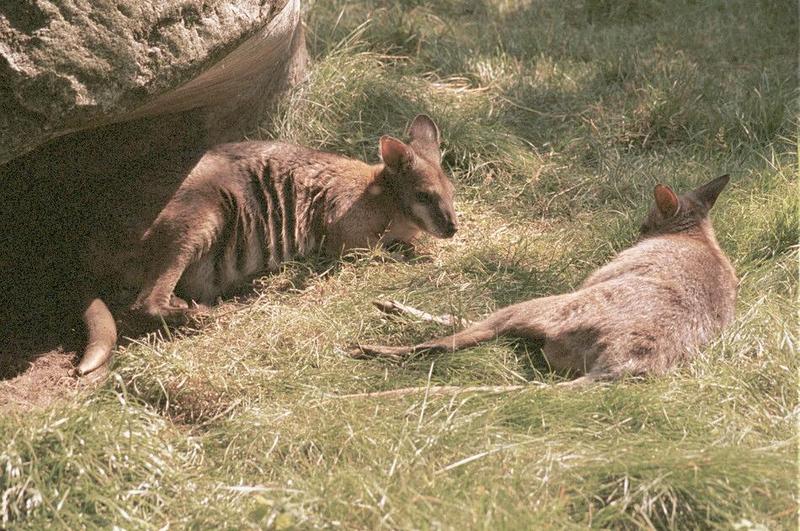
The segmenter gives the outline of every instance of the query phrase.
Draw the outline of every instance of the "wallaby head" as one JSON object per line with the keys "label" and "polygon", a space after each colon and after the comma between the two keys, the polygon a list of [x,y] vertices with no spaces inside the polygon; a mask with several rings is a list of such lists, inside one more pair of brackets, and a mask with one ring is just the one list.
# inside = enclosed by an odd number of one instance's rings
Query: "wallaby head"
{"label": "wallaby head", "polygon": [[421,229],[439,238],[451,238],[457,230],[457,221],[454,209],[454,187],[441,168],[440,136],[437,125],[427,115],[419,115],[412,121],[408,133],[411,141],[407,144],[393,137],[386,135],[380,138],[380,155],[385,165],[380,184],[386,187],[401,213]]}
{"label": "wallaby head", "polygon": [[713,180],[706,184],[699,187],[692,191],[679,196],[668,186],[661,184],[656,185],[654,189],[655,204],[649,213],[645,221],[641,226],[640,231],[643,236],[659,234],[682,232],[697,226],[706,219],[719,194],[729,182],[729,177],[727,174]]}

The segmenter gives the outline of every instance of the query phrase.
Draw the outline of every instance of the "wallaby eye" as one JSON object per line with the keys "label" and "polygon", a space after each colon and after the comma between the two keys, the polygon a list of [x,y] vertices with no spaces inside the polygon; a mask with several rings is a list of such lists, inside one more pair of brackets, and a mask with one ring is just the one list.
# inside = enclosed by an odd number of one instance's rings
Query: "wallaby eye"
{"label": "wallaby eye", "polygon": [[435,202],[435,197],[431,194],[427,192],[417,192],[415,197],[417,202],[425,204],[431,204]]}

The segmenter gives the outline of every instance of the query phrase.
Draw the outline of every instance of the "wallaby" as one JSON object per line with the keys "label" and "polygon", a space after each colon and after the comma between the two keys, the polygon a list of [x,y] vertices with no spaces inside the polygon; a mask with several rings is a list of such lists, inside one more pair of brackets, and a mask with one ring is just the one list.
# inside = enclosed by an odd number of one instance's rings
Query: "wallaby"
{"label": "wallaby", "polygon": [[734,269],[719,247],[707,214],[730,179],[725,175],[679,197],[669,187],[659,184],[654,189],[655,204],[641,228],[639,241],[589,277],[576,292],[538,298],[503,308],[458,333],[412,346],[398,347],[359,345],[350,352],[355,357],[379,356],[397,358],[421,351],[455,351],[502,336],[544,340],[543,353],[552,368],[581,376],[574,383],[616,379],[624,375],[659,375],[686,359],[699,347],[711,340],[733,320],[737,281]]}
{"label": "wallaby", "polygon": [[[205,153],[154,220],[137,230],[132,230],[129,246],[98,241],[86,256],[87,268],[106,292],[132,285],[137,294],[130,309],[159,320],[176,321],[199,309],[199,305],[190,306],[185,300],[207,305],[240,287],[259,272],[276,270],[281,263],[316,252],[336,257],[346,250],[383,244],[410,243],[422,230],[442,239],[452,237],[457,229],[453,186],[440,166],[440,135],[437,126],[428,116],[418,115],[409,126],[409,144],[387,135],[380,138],[379,150],[383,163],[372,165],[356,160],[285,143],[256,141],[221,145]],[[90,341],[76,372],[83,375],[105,364],[116,341],[116,327],[110,311],[99,295],[103,289],[96,289],[87,299],[83,317]]]}

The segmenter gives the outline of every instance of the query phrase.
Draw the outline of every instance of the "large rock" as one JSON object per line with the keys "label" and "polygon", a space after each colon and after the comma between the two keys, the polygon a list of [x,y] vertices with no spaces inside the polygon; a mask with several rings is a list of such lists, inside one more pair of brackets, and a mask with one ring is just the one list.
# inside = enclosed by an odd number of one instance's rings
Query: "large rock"
{"label": "large rock", "polygon": [[14,0],[0,3],[0,164],[31,150],[46,141],[69,132],[130,119],[202,108],[209,142],[236,139],[272,101],[275,94],[298,77],[306,57],[298,0]]}

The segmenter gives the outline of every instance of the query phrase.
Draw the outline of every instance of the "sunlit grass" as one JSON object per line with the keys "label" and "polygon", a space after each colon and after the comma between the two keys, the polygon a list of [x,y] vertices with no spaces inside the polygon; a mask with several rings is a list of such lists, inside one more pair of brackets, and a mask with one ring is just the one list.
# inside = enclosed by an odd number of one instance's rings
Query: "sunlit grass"
{"label": "sunlit grass", "polygon": [[[307,78],[252,138],[282,138],[376,162],[378,137],[385,133],[400,136],[412,116],[423,111],[437,120],[443,135],[444,165],[457,182],[461,230],[452,241],[423,240],[422,259],[400,263],[376,250],[335,264],[313,260],[289,265],[282,273],[261,279],[253,299],[224,305],[198,332],[173,332],[168,338],[140,338],[117,353],[113,375],[101,389],[37,411],[9,412],[0,422],[0,527],[243,528],[447,528],[524,529],[576,527],[789,529],[797,524],[797,333],[798,239],[796,41],[797,13],[788,2],[560,2],[489,1],[393,2],[313,2],[307,14],[313,63]],[[416,358],[401,365],[349,360],[343,350],[352,341],[407,343],[445,332],[441,326],[381,317],[369,302],[388,295],[430,311],[475,318],[511,302],[570,289],[632,240],[656,181],[687,189],[725,172],[733,179],[712,213],[718,237],[737,268],[741,281],[736,322],[688,364],[667,377],[573,390],[537,385],[509,393],[341,399],[344,394],[431,384],[471,386],[555,382],[536,345],[500,340],[455,354]]]}

